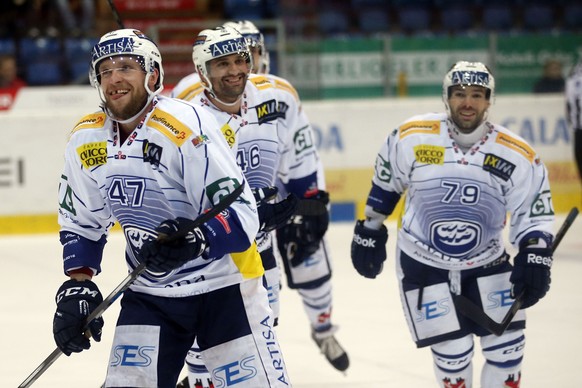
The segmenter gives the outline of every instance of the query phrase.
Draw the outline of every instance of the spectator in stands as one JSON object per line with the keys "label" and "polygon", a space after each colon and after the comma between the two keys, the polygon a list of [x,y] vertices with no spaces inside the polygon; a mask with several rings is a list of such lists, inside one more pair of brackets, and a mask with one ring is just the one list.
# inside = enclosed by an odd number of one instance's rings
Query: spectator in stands
{"label": "spectator in stands", "polygon": [[64,0],[53,0],[57,8],[63,23],[63,27],[66,34],[74,37],[85,36],[90,36],[93,32],[96,9],[96,5],[94,0],[82,0],[78,1]]}
{"label": "spectator in stands", "polygon": [[19,78],[18,73],[18,69],[16,60],[14,56],[9,54],[0,55],[0,90],[4,91],[9,89],[15,91],[24,86],[26,86],[26,82]]}
{"label": "spectator in stands", "polygon": [[15,100],[19,89],[27,84],[24,81],[18,77],[18,70],[16,60],[14,56],[10,54],[2,54],[0,57],[0,112],[10,108]]}
{"label": "spectator in stands", "polygon": [[553,59],[549,59],[544,64],[542,77],[535,83],[534,88],[534,93],[563,93],[565,86],[565,80],[563,76],[562,67],[562,63],[558,60]]}

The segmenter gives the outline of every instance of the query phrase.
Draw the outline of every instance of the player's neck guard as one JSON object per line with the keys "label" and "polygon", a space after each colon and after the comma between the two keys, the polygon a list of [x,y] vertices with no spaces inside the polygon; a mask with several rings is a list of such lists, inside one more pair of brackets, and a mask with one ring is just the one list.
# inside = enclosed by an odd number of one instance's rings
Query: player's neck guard
{"label": "player's neck guard", "polygon": [[453,121],[448,117],[447,121],[450,131],[450,133],[453,139],[457,144],[464,152],[469,149],[482,138],[487,133],[488,127],[486,120],[480,123],[473,131],[469,133],[465,133],[461,132]]}

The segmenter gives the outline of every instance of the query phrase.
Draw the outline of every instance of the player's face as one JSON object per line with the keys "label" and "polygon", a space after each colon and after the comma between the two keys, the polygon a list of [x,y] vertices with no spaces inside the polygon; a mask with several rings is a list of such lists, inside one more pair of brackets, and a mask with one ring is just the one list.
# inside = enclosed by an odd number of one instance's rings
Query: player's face
{"label": "player's face", "polygon": [[458,128],[461,133],[470,133],[478,127],[484,119],[486,112],[490,106],[490,102],[487,98],[486,88],[478,86],[454,86],[451,91],[450,96],[448,101],[450,109],[451,118]]}
{"label": "player's face", "polygon": [[211,60],[208,64],[208,77],[216,96],[222,101],[229,103],[235,102],[243,93],[250,69],[250,65],[244,56],[237,54],[233,54]]}
{"label": "player's face", "polygon": [[[99,72],[100,84],[104,94],[106,107],[118,118],[122,120],[130,118],[134,116],[143,108],[147,101],[148,94],[144,86],[144,82],[146,74],[139,63],[131,57],[124,57],[120,56],[107,59],[101,63],[98,70]],[[151,91],[158,75],[157,69],[149,80]]]}

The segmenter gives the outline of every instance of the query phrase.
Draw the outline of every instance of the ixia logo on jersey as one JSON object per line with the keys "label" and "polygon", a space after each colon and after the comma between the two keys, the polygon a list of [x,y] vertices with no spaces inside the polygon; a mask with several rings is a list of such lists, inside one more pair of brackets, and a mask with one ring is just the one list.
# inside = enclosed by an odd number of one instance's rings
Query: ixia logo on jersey
{"label": "ixia logo on jersey", "polygon": [[280,101],[278,102],[274,99],[265,102],[255,107],[257,113],[258,123],[261,124],[281,118],[285,118],[286,113],[289,107],[286,103]]}
{"label": "ixia logo on jersey", "polygon": [[94,142],[92,143],[87,143],[80,146],[76,149],[78,155],[80,159],[83,166],[88,169],[101,165],[104,165],[107,161],[107,142]]}
{"label": "ixia logo on jersey", "polygon": [[504,181],[508,181],[513,173],[516,167],[516,165],[496,155],[490,153],[485,155],[483,163],[483,170],[487,171],[496,176],[504,180]]}

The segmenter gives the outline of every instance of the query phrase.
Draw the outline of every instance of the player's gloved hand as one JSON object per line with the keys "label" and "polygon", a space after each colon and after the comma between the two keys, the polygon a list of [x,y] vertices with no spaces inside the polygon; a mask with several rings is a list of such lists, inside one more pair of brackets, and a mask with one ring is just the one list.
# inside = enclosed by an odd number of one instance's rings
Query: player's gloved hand
{"label": "player's gloved hand", "polygon": [[182,229],[179,222],[190,221],[181,217],[179,217],[174,220],[167,220],[161,223],[156,229],[159,238],[146,242],[143,246],[140,252],[140,260],[146,263],[146,268],[151,271],[159,273],[171,271],[183,265],[187,262],[202,255],[207,247],[207,239],[202,229],[198,227],[188,232],[186,236],[173,240],[172,237]]}
{"label": "player's gloved hand", "polygon": [[266,187],[252,189],[253,194],[257,203],[258,216],[260,224],[259,231],[268,232],[277,229],[286,224],[289,219],[295,212],[299,203],[299,199],[293,194],[289,194],[284,200],[275,203],[268,202],[275,198],[278,192],[277,187],[271,186]]}
{"label": "player's gloved hand", "polygon": [[358,220],[355,225],[353,238],[351,246],[351,258],[354,267],[360,275],[372,279],[382,272],[383,264],[387,257],[386,250],[386,245],[388,238],[388,232],[386,226],[383,224],[379,230],[369,228],[364,225],[364,220]]}
{"label": "player's gloved hand", "polygon": [[[58,347],[64,354],[68,356],[72,353],[77,353],[90,348],[90,344],[89,335],[86,336],[83,331],[87,318],[99,304],[103,302],[103,298],[96,284],[89,280],[82,281],[72,280],[68,280],[63,283],[59,289],[55,298],[57,306],[53,321],[53,333],[55,341]],[[101,339],[101,334],[104,321],[102,317],[100,317],[91,321],[88,326],[91,335],[98,343]]]}
{"label": "player's gloved hand", "polygon": [[523,292],[522,303],[522,308],[531,307],[544,297],[549,290],[551,279],[550,269],[553,261],[552,255],[552,251],[551,247],[543,248],[521,247],[514,259],[514,267],[510,277],[512,285],[511,295],[514,299]]}
{"label": "player's gloved hand", "polygon": [[329,193],[319,190],[315,190],[308,193],[305,198],[300,200],[296,211],[286,224],[277,230],[277,242],[278,248],[283,258],[289,261],[292,267],[296,267],[305,261],[305,259],[314,254],[319,247],[322,239],[329,225],[329,213],[326,206],[329,202]]}

